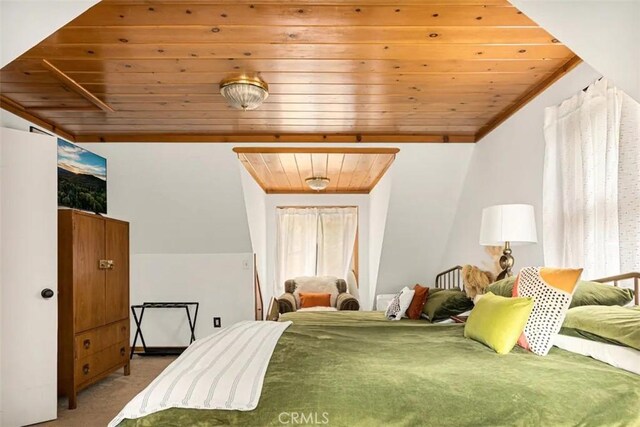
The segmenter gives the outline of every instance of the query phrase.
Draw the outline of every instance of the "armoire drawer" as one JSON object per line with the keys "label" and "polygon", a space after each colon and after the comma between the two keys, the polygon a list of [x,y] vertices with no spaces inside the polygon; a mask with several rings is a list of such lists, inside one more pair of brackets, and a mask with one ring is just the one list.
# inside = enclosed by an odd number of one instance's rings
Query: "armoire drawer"
{"label": "armoire drawer", "polygon": [[124,341],[129,342],[129,320],[123,320],[84,332],[75,336],[75,358],[80,359],[84,358],[117,343]]}
{"label": "armoire drawer", "polygon": [[128,341],[122,341],[86,357],[77,360],[75,366],[75,381],[76,385],[81,384],[104,372],[109,370],[115,367],[123,365],[129,357],[129,346]]}

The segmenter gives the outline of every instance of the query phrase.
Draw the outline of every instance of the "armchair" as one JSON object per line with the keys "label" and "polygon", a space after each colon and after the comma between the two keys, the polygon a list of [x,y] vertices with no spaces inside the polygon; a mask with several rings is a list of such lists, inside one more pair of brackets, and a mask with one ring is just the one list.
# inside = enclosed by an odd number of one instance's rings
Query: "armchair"
{"label": "armchair", "polygon": [[350,310],[357,311],[360,307],[357,299],[347,292],[347,285],[345,280],[334,277],[300,277],[285,281],[285,291],[278,299],[279,313],[294,312],[300,308],[299,292],[319,292],[331,294],[331,306],[339,310]]}

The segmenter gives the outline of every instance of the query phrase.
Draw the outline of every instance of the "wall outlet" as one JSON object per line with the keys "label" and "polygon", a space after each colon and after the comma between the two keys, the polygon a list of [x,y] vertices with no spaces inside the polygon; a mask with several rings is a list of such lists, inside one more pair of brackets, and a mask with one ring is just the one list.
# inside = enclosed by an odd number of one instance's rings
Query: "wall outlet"
{"label": "wall outlet", "polygon": [[219,317],[213,317],[213,327],[216,328],[220,328],[221,326],[221,318]]}

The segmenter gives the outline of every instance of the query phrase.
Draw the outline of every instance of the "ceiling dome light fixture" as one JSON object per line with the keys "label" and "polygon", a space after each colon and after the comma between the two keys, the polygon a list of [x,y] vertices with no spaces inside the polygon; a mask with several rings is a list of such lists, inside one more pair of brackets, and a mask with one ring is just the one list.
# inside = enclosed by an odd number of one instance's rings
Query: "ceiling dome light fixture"
{"label": "ceiling dome light fixture", "polygon": [[253,110],[259,107],[269,95],[268,90],[268,84],[259,78],[255,77],[240,76],[226,79],[220,82],[220,93],[232,107],[241,110]]}
{"label": "ceiling dome light fixture", "polygon": [[307,178],[305,181],[306,183],[312,190],[316,191],[320,191],[324,190],[329,186],[330,180],[329,178],[325,177],[317,176],[319,177],[315,177]]}

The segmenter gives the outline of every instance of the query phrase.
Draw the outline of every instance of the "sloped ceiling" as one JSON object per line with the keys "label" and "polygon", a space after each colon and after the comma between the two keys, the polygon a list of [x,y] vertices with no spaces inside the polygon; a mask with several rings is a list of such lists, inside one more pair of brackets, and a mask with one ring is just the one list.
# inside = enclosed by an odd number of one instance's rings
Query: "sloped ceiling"
{"label": "sloped ceiling", "polygon": [[601,1],[585,0],[569,1],[547,0],[510,0],[513,5],[517,7],[533,20],[561,41],[591,66],[637,100],[640,100],[640,1],[635,0]]}

